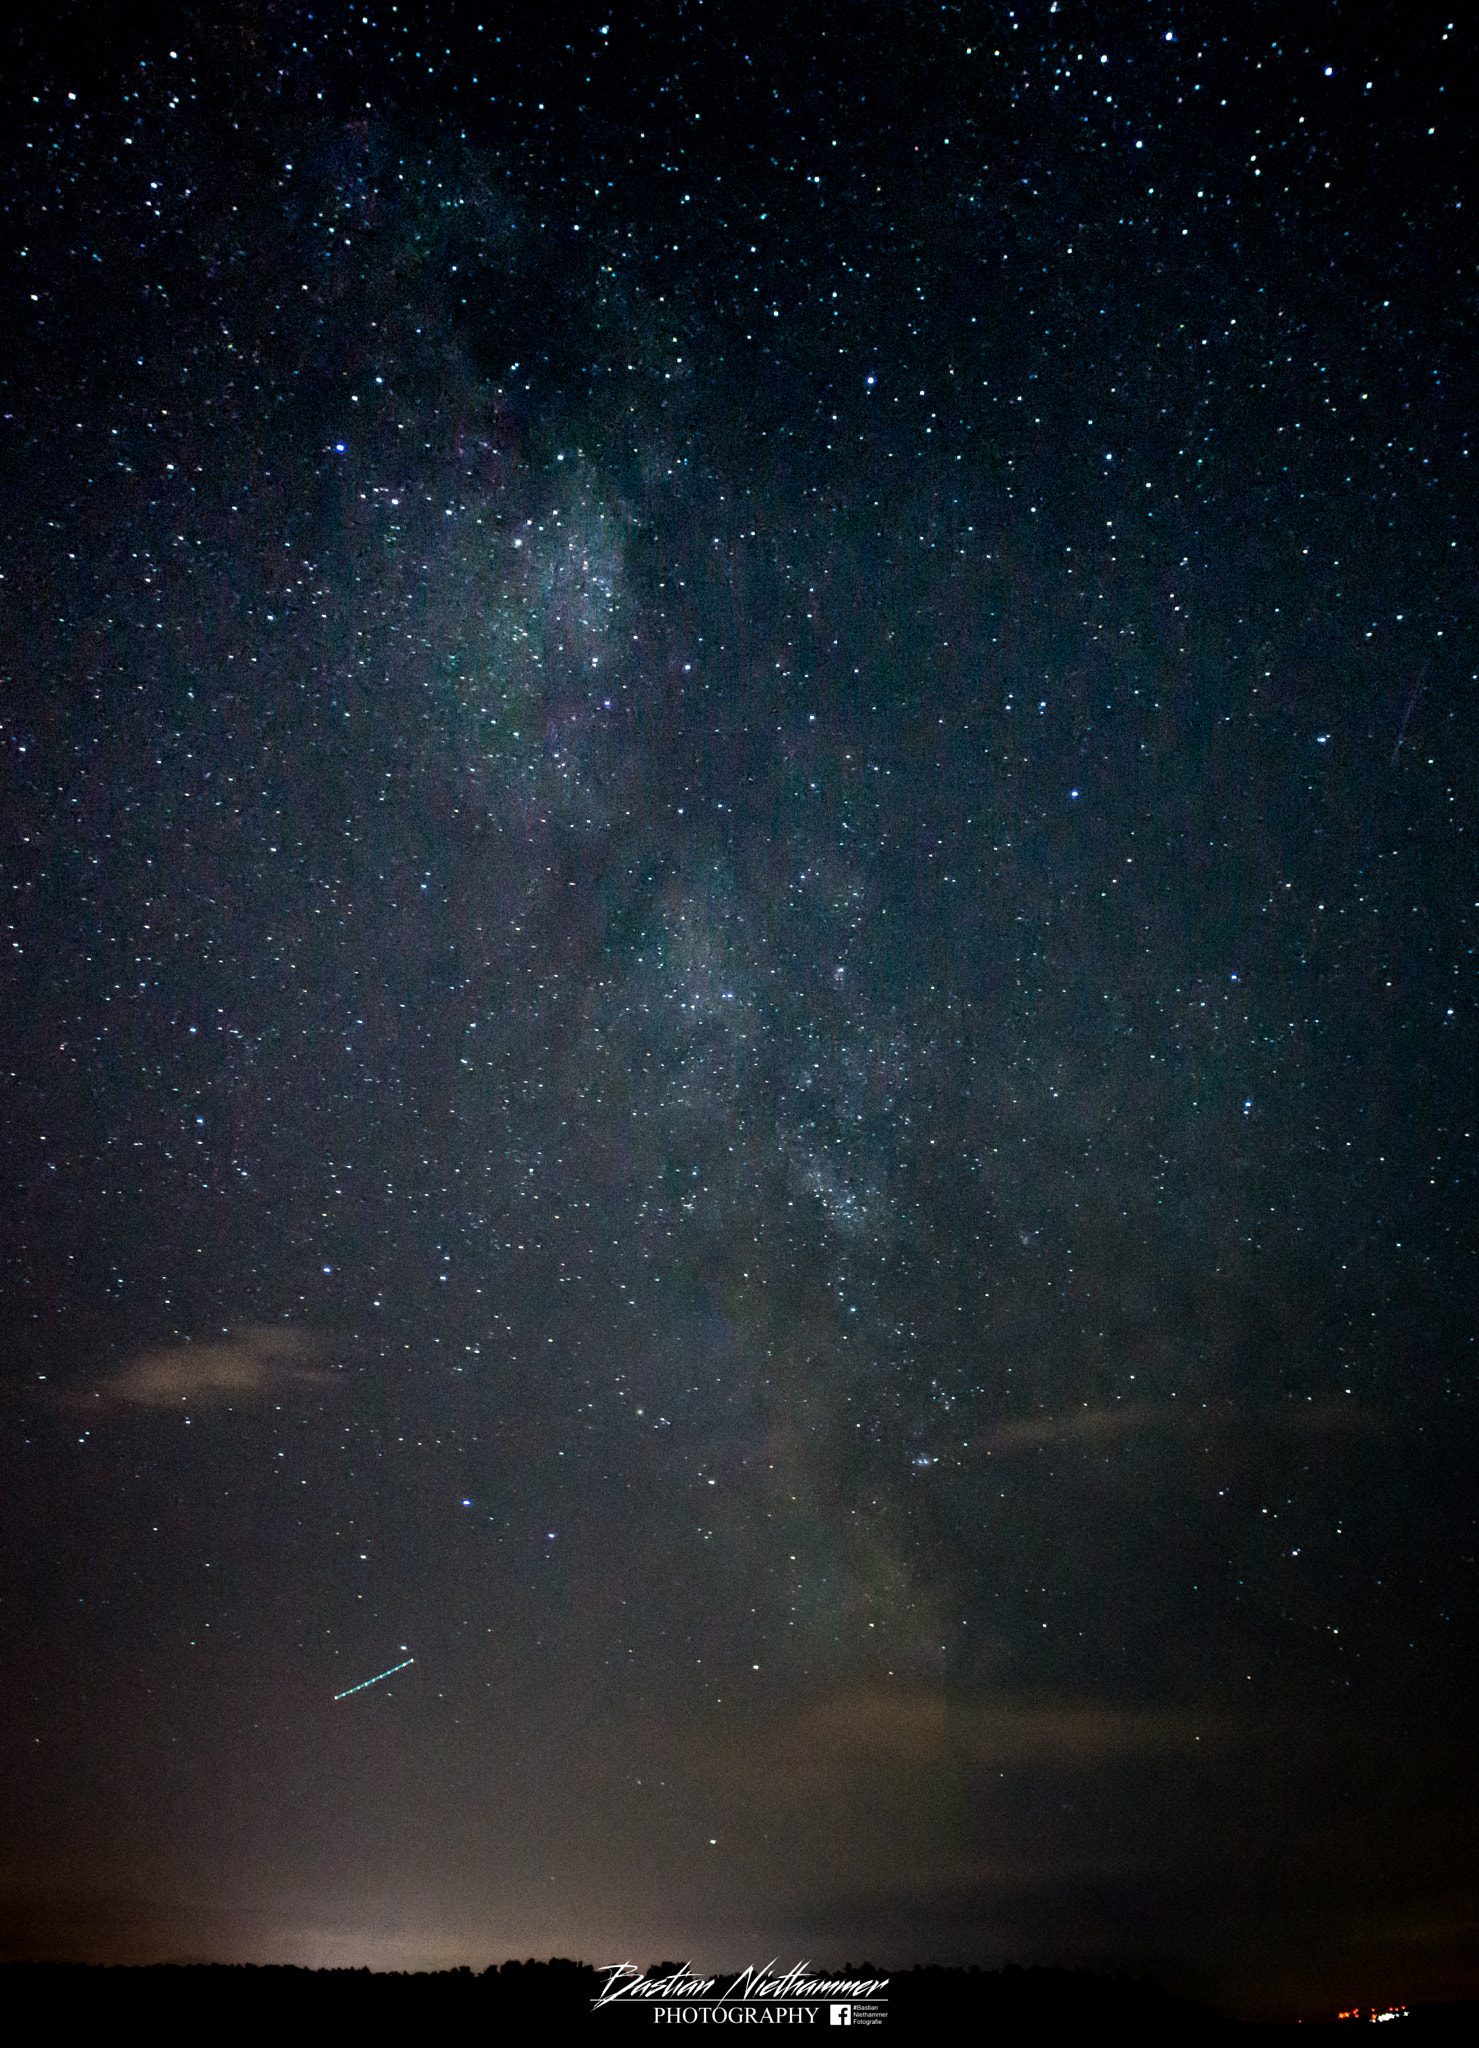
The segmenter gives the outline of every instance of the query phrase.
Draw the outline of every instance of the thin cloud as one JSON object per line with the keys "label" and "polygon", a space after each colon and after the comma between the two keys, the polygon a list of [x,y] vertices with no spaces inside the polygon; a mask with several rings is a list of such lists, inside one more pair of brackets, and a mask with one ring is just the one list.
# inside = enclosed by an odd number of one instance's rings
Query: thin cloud
{"label": "thin cloud", "polygon": [[1224,1402],[1211,1412],[1192,1403],[1140,1401],[1099,1405],[1009,1418],[998,1423],[978,1442],[983,1449],[1003,1456],[1059,1447],[1106,1448],[1147,1436],[1194,1433],[1203,1436],[1233,1432],[1245,1442],[1274,1430],[1313,1435],[1366,1435],[1380,1432],[1385,1424],[1358,1401],[1319,1397],[1304,1401],[1291,1401],[1242,1413]]}
{"label": "thin cloud", "polygon": [[313,1362],[321,1347],[303,1332],[268,1326],[247,1329],[228,1338],[201,1343],[189,1342],[144,1351],[92,1389],[89,1399],[109,1407],[165,1410],[183,1406],[259,1402],[285,1389],[335,1385],[335,1375]]}
{"label": "thin cloud", "polygon": [[857,1760],[924,1765],[952,1757],[979,1765],[1006,1766],[1039,1765],[1063,1769],[1087,1769],[1111,1760],[1192,1748],[1212,1731],[1209,1716],[1190,1713],[1124,1709],[1092,1703],[1000,1699],[955,1700],[932,1692],[873,1689],[838,1696],[811,1707],[787,1733],[800,1754],[848,1755]]}
{"label": "thin cloud", "polygon": [[704,1763],[743,1787],[757,1808],[779,1795],[788,1810],[829,1808],[842,1811],[905,1795],[922,1813],[962,1779],[992,1782],[1002,1773],[1061,1776],[1101,1771],[1175,1757],[1205,1759],[1235,1732],[1214,1711],[1124,1708],[1091,1701],[1012,1699],[993,1694],[963,1699],[919,1688],[895,1693],[891,1688],[865,1687],[812,1702],[791,1714],[751,1727],[717,1752],[710,1742]]}
{"label": "thin cloud", "polygon": [[985,1448],[1005,1453],[1020,1452],[1062,1444],[1099,1445],[1173,1426],[1180,1420],[1172,1409],[1136,1402],[1007,1419],[998,1424],[986,1438]]}

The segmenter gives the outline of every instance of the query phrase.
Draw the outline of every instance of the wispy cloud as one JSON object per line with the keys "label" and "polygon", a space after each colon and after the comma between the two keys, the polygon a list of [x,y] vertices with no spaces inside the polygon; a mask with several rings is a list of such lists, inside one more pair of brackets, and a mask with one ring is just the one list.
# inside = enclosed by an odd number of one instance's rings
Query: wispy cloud
{"label": "wispy cloud", "polygon": [[1142,1401],[1082,1408],[1007,1419],[999,1423],[986,1438],[986,1448],[1002,1452],[1019,1452],[1061,1444],[1103,1445],[1174,1426],[1178,1420],[1173,1409]]}
{"label": "wispy cloud", "polygon": [[157,1409],[263,1400],[288,1387],[327,1387],[336,1383],[334,1375],[315,1362],[323,1347],[308,1334],[283,1327],[249,1328],[229,1337],[205,1342],[186,1342],[145,1351],[90,1389],[85,1398],[92,1406]]}
{"label": "wispy cloud", "polygon": [[1092,1405],[1003,1419],[976,1443],[987,1451],[1007,1455],[1058,1447],[1107,1448],[1145,1437],[1234,1435],[1245,1444],[1279,1431],[1307,1435],[1367,1435],[1380,1432],[1385,1425],[1371,1410],[1354,1400],[1321,1396],[1242,1410],[1224,1402],[1211,1411],[1192,1402],[1144,1401]]}
{"label": "wispy cloud", "polygon": [[1210,1715],[1120,1708],[1095,1703],[1054,1700],[1026,1701],[993,1697],[959,1700],[928,1691],[872,1688],[838,1695],[809,1707],[780,1737],[802,1758],[850,1758],[852,1768],[881,1764],[927,1767],[950,1758],[979,1766],[1042,1766],[1055,1769],[1085,1769],[1111,1761],[1192,1748],[1213,1731]]}

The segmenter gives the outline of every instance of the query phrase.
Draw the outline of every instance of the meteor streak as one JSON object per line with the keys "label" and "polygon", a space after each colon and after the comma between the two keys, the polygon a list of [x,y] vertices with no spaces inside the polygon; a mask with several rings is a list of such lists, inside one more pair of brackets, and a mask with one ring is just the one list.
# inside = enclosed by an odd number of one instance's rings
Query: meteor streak
{"label": "meteor streak", "polygon": [[409,1656],[387,1669],[333,1696],[336,1702],[375,1684],[414,1663],[414,1657]]}

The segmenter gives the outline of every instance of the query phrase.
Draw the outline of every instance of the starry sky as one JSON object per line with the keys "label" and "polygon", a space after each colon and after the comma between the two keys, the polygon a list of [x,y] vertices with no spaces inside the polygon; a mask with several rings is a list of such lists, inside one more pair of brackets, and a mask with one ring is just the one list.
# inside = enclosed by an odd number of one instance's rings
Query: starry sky
{"label": "starry sky", "polygon": [[1472,27],[1424,7],[978,6],[515,8],[241,3],[170,13],[36,7],[5,30],[0,347],[0,1946],[6,1954],[477,1966],[517,1953],[1141,1966],[1249,2012],[1475,1991],[1476,918],[1475,176]]}

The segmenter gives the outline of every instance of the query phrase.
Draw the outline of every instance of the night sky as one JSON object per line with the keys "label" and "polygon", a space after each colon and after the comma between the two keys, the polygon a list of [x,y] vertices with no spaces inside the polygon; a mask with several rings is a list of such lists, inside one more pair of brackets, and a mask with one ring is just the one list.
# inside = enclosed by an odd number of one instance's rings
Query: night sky
{"label": "night sky", "polygon": [[510,1955],[1140,1966],[1248,2012],[1473,1993],[1479,1941],[1475,1423],[1479,964],[1475,407],[1479,340],[1472,24],[1419,8],[1034,5],[557,9],[241,3],[127,24],[127,9],[35,7],[3,33],[0,214],[0,1954],[479,1966]]}

